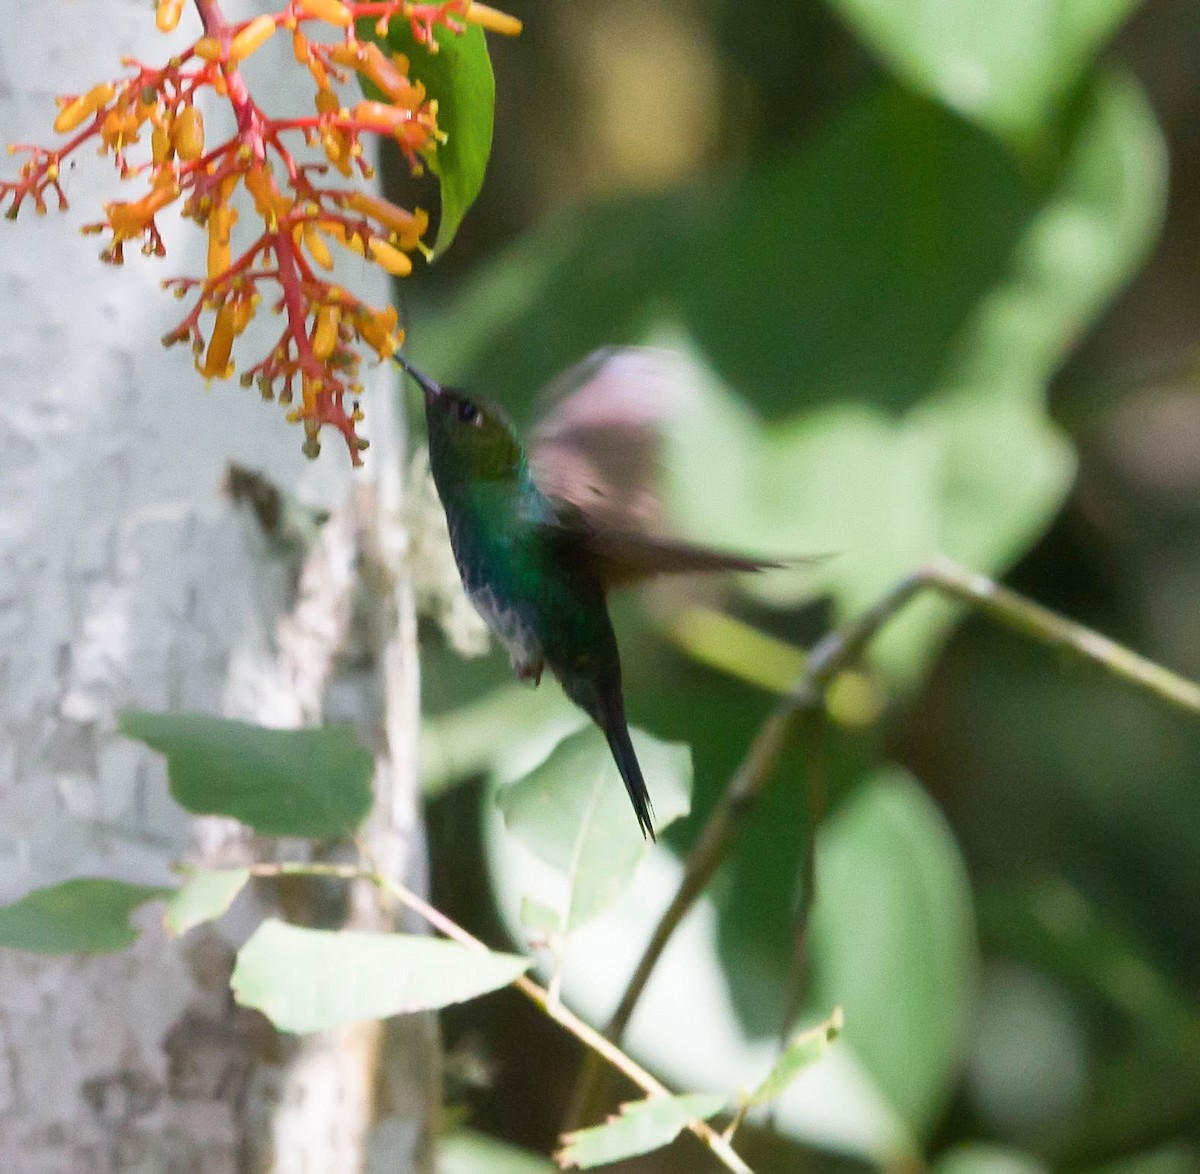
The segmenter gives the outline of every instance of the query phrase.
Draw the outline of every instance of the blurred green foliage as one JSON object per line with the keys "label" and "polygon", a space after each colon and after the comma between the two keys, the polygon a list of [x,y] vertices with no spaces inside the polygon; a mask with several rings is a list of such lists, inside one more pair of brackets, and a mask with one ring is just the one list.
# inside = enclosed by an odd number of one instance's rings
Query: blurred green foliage
{"label": "blurred green foliage", "polygon": [[[1157,245],[1167,207],[1167,146],[1145,90],[1180,85],[1200,16],[1122,0],[764,3],[600,0],[569,6],[526,0],[522,40],[493,48],[498,82],[497,141],[486,186],[445,263],[407,286],[412,358],[440,379],[485,391],[531,424],[540,386],[598,345],[651,342],[679,347],[695,362],[702,400],[673,436],[666,497],[675,528],[706,541],[772,553],[836,552],[815,570],[765,576],[714,602],[798,648],[861,610],[925,556],[942,550],[1195,675],[1200,669],[1200,637],[1183,652],[1159,633],[1188,631],[1200,564],[1122,522],[1162,503],[1094,459],[1134,369],[1172,369],[1151,338],[1109,353],[1098,371],[1078,355]],[[1197,724],[1086,670],[1067,674],[1052,656],[931,600],[908,610],[870,653],[871,682],[887,704],[877,725],[834,728],[827,744],[830,813],[817,850],[817,903],[807,932],[798,925],[811,825],[803,746],[791,747],[702,904],[670,947],[628,1039],[637,1058],[682,1088],[734,1091],[763,1079],[797,989],[806,1017],[845,1006],[844,1035],[789,1091],[753,1164],[764,1171],[923,1161],[940,1170],[1200,1169],[1200,1088],[1196,1030],[1200,968],[1200,807]],[[577,725],[556,701],[514,691],[498,658],[463,664],[430,631],[424,649],[434,894],[470,925],[527,939],[520,906],[546,879],[503,834],[495,793],[545,763]],[[631,720],[657,737],[690,745],[695,774],[691,814],[664,837],[676,854],[687,851],[774,701],[753,684],[713,670],[672,624],[681,596],[617,604]],[[602,1023],[680,872],[660,847],[614,907],[565,941],[564,997]],[[528,1039],[502,1053],[495,1087],[469,1099],[479,1125],[547,1153],[569,1097],[570,1070],[539,1070]],[[696,1170],[698,1152],[683,1138],[672,1153],[628,1169]],[[486,1007],[450,1014],[450,1037],[490,1027]],[[1170,502],[1195,539],[1200,482]],[[1153,55],[1175,53],[1176,70],[1155,71]],[[471,861],[482,848],[491,899]],[[677,162],[648,169],[656,150]]]}
{"label": "blurred green foliage", "polygon": [[[555,932],[566,932],[586,923],[612,905],[626,888],[647,851],[646,840],[629,834],[627,800],[620,775],[603,734],[591,724],[562,740],[538,767],[521,779],[502,788],[495,796],[510,834],[561,875],[564,884]],[[655,790],[655,828],[660,831],[689,812],[692,768],[688,747],[665,745],[637,730],[631,732],[640,766]]]}

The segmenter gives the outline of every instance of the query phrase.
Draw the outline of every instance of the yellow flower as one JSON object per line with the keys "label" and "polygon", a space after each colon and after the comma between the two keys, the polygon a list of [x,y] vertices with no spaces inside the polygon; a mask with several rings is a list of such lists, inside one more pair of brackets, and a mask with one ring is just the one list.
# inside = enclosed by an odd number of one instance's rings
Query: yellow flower
{"label": "yellow flower", "polygon": [[340,307],[326,303],[318,309],[311,340],[314,357],[323,362],[333,354],[338,338],[341,313]]}
{"label": "yellow flower", "polygon": [[300,7],[312,16],[342,28],[349,27],[353,18],[350,9],[340,0],[300,0]]}
{"label": "yellow flower", "polygon": [[220,306],[203,364],[197,364],[197,371],[207,379],[212,378],[227,379],[233,374],[234,366],[230,360],[232,345],[235,337],[238,314],[236,304],[228,299]]}
{"label": "yellow flower", "polygon": [[274,17],[264,14],[252,20],[239,31],[231,40],[229,56],[232,61],[241,61],[257,51],[275,32],[277,27]]}
{"label": "yellow flower", "polygon": [[356,326],[359,336],[374,349],[381,359],[389,358],[399,347],[403,339],[403,333],[397,331],[398,318],[396,308],[390,305],[381,311],[369,306],[363,305],[356,310]]}
{"label": "yellow flower", "polygon": [[395,236],[392,243],[404,250],[410,250],[416,247],[428,228],[428,215],[423,209],[405,210],[388,201],[356,190],[345,201],[347,207],[377,222]]}
{"label": "yellow flower", "polygon": [[95,86],[85,94],[64,105],[54,122],[54,130],[59,133],[66,133],[77,128],[86,120],[110,102],[117,91],[112,83],[104,82]]}
{"label": "yellow flower", "polygon": [[469,3],[463,18],[468,22],[476,24],[486,29],[503,35],[516,36],[522,32],[523,24],[519,19],[484,4],[473,2]]}
{"label": "yellow flower", "polygon": [[178,115],[174,121],[171,131],[171,141],[176,153],[181,160],[193,161],[201,157],[204,150],[204,125],[202,112],[193,105],[188,105]]}

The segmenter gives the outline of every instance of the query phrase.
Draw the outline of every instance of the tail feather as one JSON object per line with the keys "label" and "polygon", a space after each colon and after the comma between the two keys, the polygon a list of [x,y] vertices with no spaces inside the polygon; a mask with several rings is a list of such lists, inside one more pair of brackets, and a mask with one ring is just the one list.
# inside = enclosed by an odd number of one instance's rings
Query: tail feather
{"label": "tail feather", "polygon": [[606,723],[602,727],[632,804],[644,836],[656,842],[656,836],[653,824],[653,811],[648,791],[632,743],[622,707],[615,720]]}
{"label": "tail feather", "polygon": [[604,733],[632,804],[643,835],[654,841],[653,811],[648,790],[632,744],[625,714],[618,669],[616,677],[601,683],[592,678],[570,674],[561,674],[560,679],[568,696],[590,715]]}

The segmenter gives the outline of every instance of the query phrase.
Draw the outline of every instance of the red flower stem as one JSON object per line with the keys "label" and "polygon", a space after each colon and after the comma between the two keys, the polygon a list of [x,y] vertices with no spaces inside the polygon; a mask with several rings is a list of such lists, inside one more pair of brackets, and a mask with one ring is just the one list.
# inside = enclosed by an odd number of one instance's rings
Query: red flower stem
{"label": "red flower stem", "polygon": [[265,161],[266,149],[263,133],[263,115],[251,97],[236,62],[229,60],[229,51],[234,32],[225,17],[218,0],[194,0],[206,34],[220,42],[222,49],[221,71],[225,82],[229,102],[234,111],[237,123],[239,140],[252,151],[257,159]]}
{"label": "red flower stem", "polygon": [[298,257],[289,231],[279,230],[273,234],[272,247],[277,259],[279,281],[292,337],[296,345],[300,365],[315,378],[320,379],[324,374],[324,366],[313,354],[305,325],[307,317],[301,284],[297,279]]}

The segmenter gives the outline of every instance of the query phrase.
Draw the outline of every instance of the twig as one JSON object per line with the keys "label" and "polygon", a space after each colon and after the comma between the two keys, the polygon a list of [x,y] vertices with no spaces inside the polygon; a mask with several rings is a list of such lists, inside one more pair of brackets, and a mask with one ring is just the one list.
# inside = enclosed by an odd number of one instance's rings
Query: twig
{"label": "twig", "polygon": [[[444,936],[475,952],[490,953],[486,945],[418,895],[393,879],[378,872],[352,865],[317,862],[278,862],[252,865],[251,874],[260,877],[294,875],[335,877],[348,880],[366,880],[420,916]],[[523,974],[512,984],[548,1015],[595,1053],[602,1057],[651,1097],[669,1096],[669,1090],[617,1046],[551,996],[547,990]],[[693,1121],[688,1127],[727,1168],[740,1174],[754,1174],[725,1139],[705,1121]]]}
{"label": "twig", "polygon": [[952,598],[965,603],[989,618],[1030,638],[1093,661],[1121,679],[1145,689],[1166,703],[1200,714],[1200,685],[1177,674],[1094,631],[1070,620],[944,557],[930,561],[924,572],[925,584]]}
{"label": "twig", "polygon": [[[1137,653],[1006,588],[944,556],[937,556],[898,582],[857,620],[823,638],[813,648],[797,685],[765,720],[687,859],[675,896],[657,923],[604,1035],[619,1042],[670,938],[714,876],[736,831],[758,800],[795,728],[809,716],[815,732],[823,726],[826,692],[838,674],[859,658],[882,628],[919,593],[932,589],[1027,637],[1094,662],[1121,679],[1145,689],[1166,702],[1200,715],[1200,686]],[[567,1120],[573,1122],[592,1115],[602,1095],[603,1073],[592,1054],[585,1060]],[[813,847],[810,842],[801,919],[806,917],[814,896]],[[809,753],[810,784],[823,793],[823,766],[818,753]],[[824,798],[810,794],[811,810],[819,817]],[[817,823],[814,819],[810,832],[815,839]]]}

